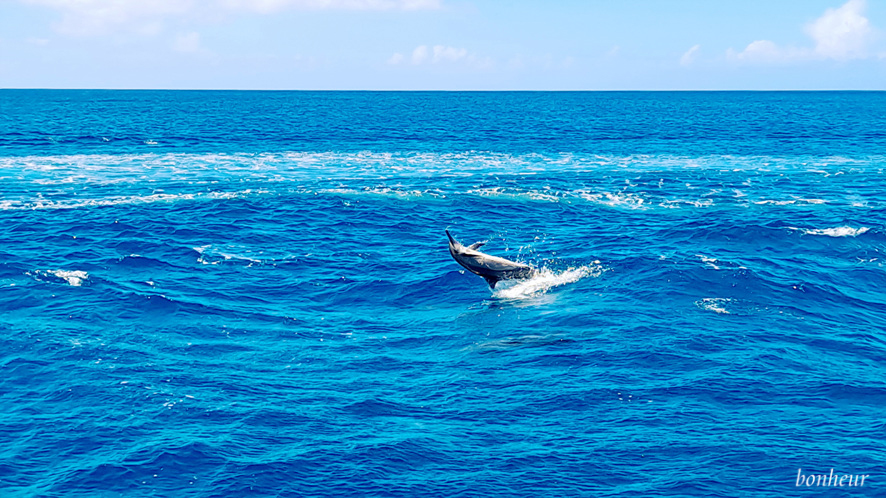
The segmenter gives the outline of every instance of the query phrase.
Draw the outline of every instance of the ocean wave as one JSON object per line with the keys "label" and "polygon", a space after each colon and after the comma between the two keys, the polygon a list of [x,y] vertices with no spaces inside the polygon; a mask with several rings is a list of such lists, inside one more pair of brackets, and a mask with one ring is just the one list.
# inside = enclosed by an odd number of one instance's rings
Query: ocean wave
{"label": "ocean wave", "polygon": [[395,198],[405,200],[416,198],[445,198],[446,196],[438,189],[404,189],[396,187],[366,187],[361,189],[349,188],[330,188],[320,189],[316,191],[317,193],[350,196],[374,196]]}
{"label": "ocean wave", "polygon": [[715,258],[708,257],[704,255],[700,254],[696,254],[696,257],[699,257],[706,265],[708,267],[719,271],[720,267],[715,264],[718,260]]}
{"label": "ocean wave", "polygon": [[469,195],[474,195],[482,197],[504,198],[511,199],[552,202],[560,202],[564,197],[547,191],[529,190],[512,190],[501,187],[490,187],[486,188],[472,189],[465,192]]}
{"label": "ocean wave", "polygon": [[787,156],[783,157],[710,155],[706,156],[642,155],[619,156],[584,153],[535,153],[513,154],[484,151],[463,152],[277,152],[255,153],[168,153],[100,154],[0,157],[0,171],[16,172],[53,181],[64,175],[98,181],[118,179],[122,177],[139,178],[145,175],[183,179],[204,178],[208,175],[285,179],[300,179],[321,177],[352,178],[441,175],[457,177],[464,176],[506,174],[534,175],[555,172],[571,172],[628,171],[635,172],[697,170],[732,171],[794,171],[835,176],[846,173],[841,169],[851,165],[850,172],[865,171],[880,175],[886,157],[874,156],[856,159],[806,156]]}
{"label": "ocean wave", "polygon": [[217,245],[209,244],[191,248],[199,254],[197,262],[206,265],[216,265],[228,261],[237,261],[246,263],[248,268],[256,264],[268,264],[273,265],[283,261],[290,260],[293,256],[290,254],[250,248],[242,245],[234,244]]}
{"label": "ocean wave", "polygon": [[[699,196],[686,195],[688,191],[674,191],[662,194],[643,187],[634,186],[631,190],[601,187],[592,189],[588,188],[560,189],[544,187],[534,188],[521,188],[506,186],[471,187],[450,183],[429,187],[425,183],[388,185],[325,187],[321,185],[282,185],[275,182],[259,182],[252,188],[231,190],[245,182],[238,180],[227,182],[195,182],[199,185],[212,184],[213,191],[187,191],[175,193],[165,192],[183,189],[180,185],[152,184],[154,192],[146,195],[141,194],[98,196],[100,191],[81,190],[76,183],[66,188],[53,191],[43,188],[49,195],[18,199],[8,193],[6,199],[0,198],[0,211],[55,210],[123,205],[225,200],[258,196],[279,195],[328,196],[357,199],[386,198],[404,201],[437,201],[458,197],[469,197],[521,202],[556,203],[579,206],[589,204],[630,211],[689,209],[702,209],[735,205],[746,207],[749,203],[742,197],[711,197],[709,193]],[[802,204],[840,206],[846,205],[838,201],[820,199],[764,200],[752,201],[753,205],[784,207]],[[873,203],[851,202],[852,207],[871,207]],[[115,192],[125,192],[126,188],[115,186]],[[134,186],[133,190],[144,190],[143,186]],[[195,186],[184,189],[197,190],[201,187]],[[350,200],[343,200],[349,206]]]}
{"label": "ocean wave", "polygon": [[769,200],[765,200],[755,201],[754,204],[761,205],[765,205],[769,204],[776,205],[789,205],[794,204],[798,201],[794,200]]}
{"label": "ocean wave", "polygon": [[648,204],[644,205],[645,199],[639,195],[627,192],[614,193],[608,192],[599,193],[579,192],[578,196],[586,200],[611,207],[634,209],[640,210],[648,208]]}
{"label": "ocean wave", "polygon": [[658,208],[672,209],[685,207],[696,208],[707,208],[715,205],[714,200],[706,197],[695,199],[688,198],[668,199],[650,194],[644,191],[630,192],[623,190],[592,190],[588,189],[562,190],[547,188],[531,188],[527,189],[502,186],[470,188],[460,188],[456,186],[429,189],[409,188],[398,186],[387,187],[376,186],[359,188],[343,187],[311,189],[302,187],[298,192],[310,195],[323,195],[390,198],[407,201],[419,201],[444,199],[461,196],[476,197],[507,201],[574,204],[578,205],[590,203],[616,209],[633,210],[644,210]]}
{"label": "ocean wave", "polygon": [[[827,440],[840,465],[863,473],[882,464],[872,432],[884,402],[881,333],[886,307],[882,213],[886,207],[886,147],[880,94],[499,94],[388,94],[354,93],[5,91],[8,129],[0,131],[0,164],[0,333],[4,392],[11,393],[3,415],[9,465],[1,465],[4,496],[455,495],[607,494],[731,496],[740,482],[748,494],[782,496],[802,464],[830,465],[815,442]],[[536,278],[500,282],[494,291],[451,259],[443,230],[449,225],[469,242],[489,238],[489,252],[541,268]],[[593,453],[611,456],[604,470],[587,462]],[[551,152],[571,149],[613,152],[616,156]],[[43,157],[49,152],[128,154]],[[430,152],[359,152],[359,147]],[[857,157],[791,156],[805,151]],[[731,150],[748,156],[698,155]],[[101,119],[116,106],[119,120]],[[330,152],[281,152],[301,147]],[[602,431],[587,431],[591,419]]]}
{"label": "ocean wave", "polygon": [[720,314],[731,314],[725,307],[734,300],[727,298],[704,298],[695,302],[696,306],[704,310],[714,312]]}
{"label": "ocean wave", "polygon": [[599,277],[604,271],[603,267],[599,265],[599,261],[595,261],[593,264],[557,271],[547,268],[541,268],[533,277],[523,280],[507,280],[499,282],[493,292],[493,297],[512,300],[519,300],[534,297],[547,292],[553,288],[576,282],[587,277]]}
{"label": "ocean wave", "polygon": [[255,195],[267,194],[271,191],[261,189],[257,190],[248,189],[243,191],[226,192],[191,193],[173,194],[162,194],[119,196],[85,200],[77,199],[72,199],[56,201],[42,198],[24,201],[15,201],[7,200],[0,202],[0,210],[14,211],[21,210],[61,210],[134,204],[171,203],[183,201],[230,200]]}
{"label": "ocean wave", "polygon": [[[641,194],[622,191],[591,191],[587,189],[569,190],[539,189],[520,189],[504,187],[471,188],[463,193],[467,195],[489,198],[495,198],[507,200],[532,201],[555,203],[589,203],[602,205],[613,208],[628,209],[646,209],[654,205]],[[673,201],[681,203],[686,201]]]}
{"label": "ocean wave", "polygon": [[38,280],[55,283],[60,283],[64,282],[72,286],[79,287],[88,281],[89,275],[87,271],[73,270],[34,270],[36,271],[26,273]]}
{"label": "ocean wave", "polygon": [[847,226],[819,229],[806,229],[804,228],[788,227],[792,230],[799,230],[805,235],[817,235],[835,237],[855,237],[869,231],[870,227],[863,227],[855,228]]}
{"label": "ocean wave", "polygon": [[542,335],[531,334],[527,335],[499,338],[476,343],[462,349],[462,351],[476,351],[482,353],[499,352],[521,348],[534,347],[567,346],[575,342],[574,340],[561,334],[548,334]]}
{"label": "ocean wave", "polygon": [[711,257],[700,254],[694,255],[699,258],[704,263],[706,267],[715,270],[720,270],[722,266],[731,269],[742,270],[746,270],[747,268],[737,263],[732,262],[728,261],[721,261],[716,258]]}
{"label": "ocean wave", "polygon": [[769,204],[774,205],[783,205],[806,204],[810,204],[814,205],[819,204],[826,204],[830,201],[823,199],[809,198],[811,199],[803,198],[798,198],[794,199],[782,199],[778,200],[772,199],[766,199],[754,201],[754,204],[761,205],[765,205]]}

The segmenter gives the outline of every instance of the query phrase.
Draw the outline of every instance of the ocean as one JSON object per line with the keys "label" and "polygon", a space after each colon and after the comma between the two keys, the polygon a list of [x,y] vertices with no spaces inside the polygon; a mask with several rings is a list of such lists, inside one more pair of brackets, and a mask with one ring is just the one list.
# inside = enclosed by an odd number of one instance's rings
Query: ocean
{"label": "ocean", "polygon": [[[227,496],[782,496],[826,491],[834,496],[873,496],[886,487],[883,410],[886,393],[886,92],[310,92],[1,90],[0,109],[0,494],[5,497]],[[486,240],[483,250],[539,269],[529,280],[502,282],[494,289],[458,265],[448,253],[446,228],[465,244]],[[868,476],[862,486],[807,486],[806,476],[830,473]]]}

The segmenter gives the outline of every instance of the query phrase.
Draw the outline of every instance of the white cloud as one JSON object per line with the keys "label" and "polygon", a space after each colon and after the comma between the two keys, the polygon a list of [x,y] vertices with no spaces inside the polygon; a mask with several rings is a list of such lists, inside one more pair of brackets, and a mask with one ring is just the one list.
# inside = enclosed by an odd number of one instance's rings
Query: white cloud
{"label": "white cloud", "polygon": [[200,34],[195,32],[179,35],[174,41],[172,46],[175,51],[186,53],[196,53],[201,51],[200,40]]}
{"label": "white cloud", "polygon": [[227,8],[235,10],[245,10],[263,13],[275,12],[290,9],[314,9],[365,10],[417,10],[436,9],[441,6],[440,0],[221,0],[221,4]]}
{"label": "white cloud", "polygon": [[[476,60],[475,56],[469,56],[467,49],[449,46],[437,45],[430,47],[426,45],[420,45],[413,50],[411,58],[412,64],[417,65],[428,63],[435,64],[449,62],[457,62],[464,59]],[[389,62],[396,58],[398,54],[394,54]],[[397,58],[398,62],[402,59]]]}
{"label": "white cloud", "polygon": [[684,53],[680,59],[680,66],[688,66],[692,64],[696,57],[698,52],[700,49],[700,45],[697,44],[692,47],[686,52]]}
{"label": "white cloud", "polygon": [[428,46],[422,45],[417,47],[413,50],[412,57],[412,64],[420,64],[426,60],[428,56]]}
{"label": "white cloud", "polygon": [[[494,66],[494,60],[489,57],[480,57],[474,54],[470,53],[467,49],[444,45],[419,45],[413,49],[408,60],[413,65],[432,65],[455,64],[466,65],[475,69],[485,69]],[[390,65],[398,65],[406,62],[407,58],[402,53],[396,52],[386,61]]]}
{"label": "white cloud", "polygon": [[865,0],[849,0],[846,4],[836,9],[828,9],[824,15],[806,27],[806,32],[816,42],[815,53],[821,57],[842,60],[867,57],[867,47],[873,35],[873,31],[867,18],[862,15],[866,6]]}
{"label": "white cloud", "polygon": [[401,0],[399,3],[400,8],[404,10],[420,10],[439,9],[442,5],[441,0]]}
{"label": "white cloud", "polygon": [[109,0],[23,0],[27,3],[49,7],[62,12],[62,19],[55,27],[60,33],[72,35],[85,35],[102,34],[117,26],[125,26],[136,31],[151,33],[156,31],[160,19],[173,15],[180,15],[192,8],[195,2],[190,0],[154,0],[150,2]]}
{"label": "white cloud", "polygon": [[433,48],[433,56],[432,61],[435,63],[446,61],[451,62],[455,62],[466,57],[467,55],[467,50],[463,48],[459,49],[449,46],[435,45]]}
{"label": "white cloud", "polygon": [[826,10],[823,15],[808,25],[805,30],[815,43],[815,48],[782,47],[769,40],[758,40],[751,43],[742,51],[737,53],[730,49],[727,53],[728,57],[735,60],[754,62],[779,62],[816,59],[844,60],[870,57],[869,46],[873,38],[873,29],[863,13],[866,6],[865,0],[849,0],[839,8]]}
{"label": "white cloud", "polygon": [[221,15],[247,12],[266,14],[287,10],[401,10],[406,11],[436,9],[441,7],[441,0],[149,0],[18,0],[25,3],[47,7],[61,13],[62,19],[55,27],[59,32],[70,35],[98,35],[117,30],[133,31],[145,34],[156,34],[162,30],[164,21],[186,18],[201,19],[217,17]]}
{"label": "white cloud", "polygon": [[749,44],[742,52],[736,53],[730,52],[729,56],[734,59],[746,61],[769,62],[776,62],[793,58],[799,58],[803,54],[795,49],[784,49],[777,46],[774,42],[767,40],[758,40]]}

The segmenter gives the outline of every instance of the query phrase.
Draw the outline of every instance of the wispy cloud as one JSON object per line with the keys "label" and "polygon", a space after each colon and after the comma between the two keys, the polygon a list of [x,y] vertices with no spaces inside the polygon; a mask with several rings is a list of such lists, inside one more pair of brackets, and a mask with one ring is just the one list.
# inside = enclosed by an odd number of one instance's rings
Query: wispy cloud
{"label": "wispy cloud", "polygon": [[701,46],[696,44],[681,56],[680,61],[680,65],[685,67],[691,65],[694,61]]}
{"label": "wispy cloud", "polygon": [[253,11],[263,13],[277,12],[288,9],[341,10],[423,10],[440,8],[441,0],[220,0],[223,6],[230,9]]}
{"label": "wispy cloud", "polygon": [[424,62],[428,57],[428,49],[426,45],[422,45],[417,47],[413,50],[411,59],[413,64],[420,64]]}
{"label": "wispy cloud", "polygon": [[18,0],[24,3],[46,7],[59,12],[62,18],[55,26],[56,30],[67,35],[98,35],[117,30],[147,34],[155,34],[162,30],[164,22],[172,20],[211,18],[226,14],[244,13],[269,14],[287,10],[298,10],[403,11],[437,9],[441,7],[441,0],[149,0]]}
{"label": "wispy cloud", "polygon": [[783,47],[770,40],[758,40],[751,43],[741,52],[736,52],[730,49],[726,55],[733,60],[753,62],[778,62],[802,60],[824,59],[839,60],[860,59],[870,57],[870,45],[873,40],[874,31],[864,13],[866,6],[865,0],[850,0],[838,8],[827,9],[823,15],[806,26],[805,31],[815,44],[815,47]]}
{"label": "wispy cloud", "polygon": [[103,34],[117,27],[124,27],[128,30],[151,34],[157,31],[158,22],[165,17],[184,14],[196,4],[193,0],[154,0],[150,2],[109,0],[22,0],[26,3],[44,6],[59,11],[63,17],[54,27],[58,32],[68,35],[88,35]]}
{"label": "wispy cloud", "polygon": [[485,67],[492,64],[492,59],[479,57],[474,54],[469,53],[467,49],[443,45],[419,45],[412,50],[411,54],[408,58],[401,53],[394,53],[386,62],[391,65],[396,65],[410,63],[413,65],[434,64],[455,63],[465,63],[475,67]]}
{"label": "wispy cloud", "polygon": [[742,51],[737,53],[731,50],[727,52],[727,56],[731,59],[740,61],[757,62],[777,62],[789,60],[795,60],[810,57],[811,53],[808,49],[799,49],[791,47],[780,47],[772,41],[766,40],[758,40],[751,43]]}
{"label": "wispy cloud", "polygon": [[432,61],[435,63],[447,61],[450,62],[455,62],[464,58],[468,55],[466,49],[462,48],[457,48],[448,46],[436,45],[433,49]]}

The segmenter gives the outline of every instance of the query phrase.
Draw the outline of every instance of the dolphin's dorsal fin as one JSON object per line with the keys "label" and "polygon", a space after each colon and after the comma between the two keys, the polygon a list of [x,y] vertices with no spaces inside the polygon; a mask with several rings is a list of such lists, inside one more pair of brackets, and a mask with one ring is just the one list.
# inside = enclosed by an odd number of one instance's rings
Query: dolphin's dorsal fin
{"label": "dolphin's dorsal fin", "polygon": [[494,289],[496,284],[499,279],[495,277],[486,276],[482,276],[487,282],[490,288],[490,289]]}
{"label": "dolphin's dorsal fin", "polygon": [[487,241],[478,241],[480,242],[476,242],[467,247],[467,249],[476,250],[480,247],[486,244]]}

